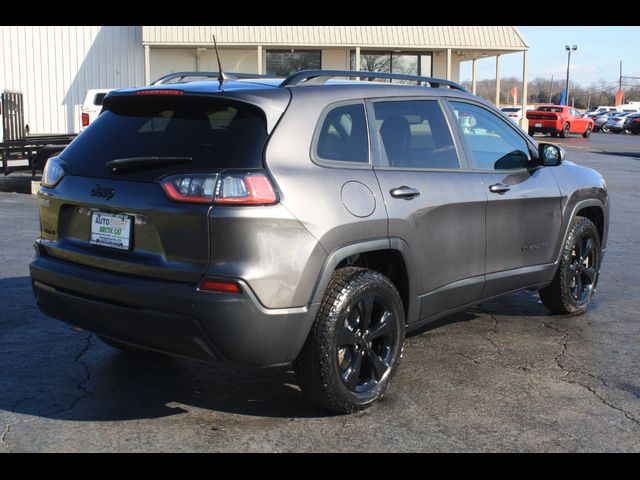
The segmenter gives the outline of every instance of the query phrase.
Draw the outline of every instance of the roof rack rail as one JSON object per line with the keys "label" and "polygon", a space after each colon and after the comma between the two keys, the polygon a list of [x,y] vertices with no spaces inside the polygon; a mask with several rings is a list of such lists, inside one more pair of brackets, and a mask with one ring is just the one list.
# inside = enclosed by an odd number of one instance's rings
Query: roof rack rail
{"label": "roof rack rail", "polygon": [[[198,81],[196,80],[188,80],[188,78],[211,78],[217,80],[219,76],[219,72],[189,71],[182,72],[174,72],[161,77],[150,84],[153,85],[158,85],[170,83],[187,83],[191,81]],[[245,73],[225,72],[224,74],[227,80],[263,78],[275,78],[271,75],[267,75],[250,73]],[[170,81],[175,79],[179,81],[172,82]]]}
{"label": "roof rack rail", "polygon": [[302,84],[307,85],[315,85],[322,84],[333,77],[354,77],[372,79],[376,78],[406,80],[428,83],[429,86],[438,88],[444,86],[466,92],[468,92],[464,87],[457,83],[448,80],[414,75],[379,72],[358,71],[344,70],[304,70],[289,75],[280,85],[281,87],[298,85]]}

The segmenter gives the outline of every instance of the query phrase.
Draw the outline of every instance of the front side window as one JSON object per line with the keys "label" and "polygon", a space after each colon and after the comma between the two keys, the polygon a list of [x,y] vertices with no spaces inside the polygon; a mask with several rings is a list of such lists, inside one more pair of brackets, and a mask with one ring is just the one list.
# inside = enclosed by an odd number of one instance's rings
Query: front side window
{"label": "front side window", "polygon": [[333,109],[325,116],[319,133],[317,147],[317,156],[322,159],[336,161],[346,161],[360,163],[369,163],[367,127],[364,104],[355,104],[338,106]]}
{"label": "front side window", "polygon": [[267,74],[277,76],[287,76],[295,72],[302,70],[316,70],[321,68],[321,50],[267,50],[266,55],[266,62]]}
{"label": "front side window", "polygon": [[444,115],[438,102],[434,100],[417,100],[409,101],[374,102],[375,122],[385,159],[384,164],[390,167],[411,168],[458,169],[460,165],[452,136]]}
{"label": "front side window", "polygon": [[464,102],[450,102],[458,122],[461,131],[471,153],[477,169],[488,170],[521,169],[526,167],[530,158],[527,142],[504,120],[486,109],[476,105]]}

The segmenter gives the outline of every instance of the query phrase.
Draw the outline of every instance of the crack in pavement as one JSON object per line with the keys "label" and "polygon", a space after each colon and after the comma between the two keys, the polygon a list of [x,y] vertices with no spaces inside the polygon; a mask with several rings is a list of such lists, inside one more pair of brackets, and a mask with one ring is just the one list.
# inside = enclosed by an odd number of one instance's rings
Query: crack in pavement
{"label": "crack in pavement", "polygon": [[633,392],[629,392],[624,389],[619,389],[609,386],[604,380],[597,376],[590,373],[577,370],[572,370],[564,366],[560,361],[560,357],[564,355],[568,347],[566,339],[569,337],[569,333],[561,330],[547,322],[543,322],[542,325],[562,335],[560,342],[562,349],[554,356],[554,360],[559,369],[564,372],[558,379],[567,383],[577,385],[585,389],[591,393],[605,405],[615,410],[620,412],[628,419],[640,427],[640,420],[636,419],[632,414],[608,401],[593,388],[583,383],[576,380],[572,380],[567,378],[569,374],[581,374],[599,380],[605,388],[620,390],[637,395]]}
{"label": "crack in pavement", "polygon": [[86,394],[83,396],[78,396],[74,401],[69,409],[72,410],[81,398],[85,398],[93,394],[83,386],[90,380],[91,376],[91,372],[87,363],[80,359],[87,353],[87,352],[92,345],[91,339],[94,333],[89,333],[86,339],[86,344],[84,348],[76,355],[74,361],[81,364],[84,369],[86,373],[84,379],[78,383],[77,388],[83,391]]}
{"label": "crack in pavement", "polygon": [[566,340],[570,334],[567,332],[565,332],[552,325],[547,322],[542,322],[542,326],[561,334],[562,336],[559,342],[562,348],[554,357],[554,361],[559,369],[566,372],[565,375],[561,376],[561,379],[565,377],[570,373],[560,362],[560,357],[563,356],[567,348],[567,344]]}
{"label": "crack in pavement", "polygon": [[12,426],[10,423],[6,425],[5,429],[0,437],[0,443],[4,444],[8,448],[10,447],[9,443],[6,441],[6,437],[10,431]]}
{"label": "crack in pavement", "polygon": [[[493,325],[489,329],[489,334],[486,335],[479,332],[479,336],[486,340],[493,346],[496,351],[494,355],[490,355],[488,356],[501,355],[502,352],[500,346],[489,336],[497,334],[497,328],[498,320],[493,313],[483,310],[479,307],[479,311],[484,314],[489,316],[492,321],[493,321]],[[485,358],[484,356],[479,358]]]}
{"label": "crack in pavement", "polygon": [[[91,341],[93,333],[89,333],[85,340],[86,342],[85,346],[74,356],[74,362],[81,364],[85,371],[85,377],[77,384],[77,388],[85,393],[76,397],[68,408],[66,407],[48,414],[50,416],[60,415],[61,414],[73,410],[77,404],[81,399],[93,395],[83,386],[91,379],[91,372],[87,364],[81,359],[93,345]],[[0,444],[4,444],[8,448],[10,448],[10,444],[6,439],[12,428],[18,425],[32,422],[38,419],[39,415],[27,420],[23,420],[7,424],[3,432],[0,436]],[[9,412],[13,414],[19,405],[23,402],[36,397],[34,396],[29,396],[15,402]]]}
{"label": "crack in pavement", "polygon": [[[570,374],[587,376],[599,381],[605,388],[612,390],[619,390],[633,395],[638,398],[640,398],[639,394],[628,390],[611,386],[603,379],[591,373],[567,368],[561,360],[568,348],[568,344],[567,340],[570,334],[547,322],[542,322],[542,326],[556,332],[561,335],[559,342],[561,347],[559,351],[554,354],[553,360],[557,367],[562,373],[557,379],[567,383],[579,386],[588,391],[600,401],[604,405],[623,414],[629,420],[640,427],[640,420],[636,419],[633,414],[613,404],[605,398],[592,387],[577,380],[567,378]],[[495,354],[487,355],[476,358],[460,353],[455,354],[475,364],[480,364],[479,360],[486,358],[490,358],[501,354],[501,350],[497,343],[489,336],[497,333],[497,325],[498,321],[494,314],[480,309],[481,312],[487,315],[493,320],[493,324],[489,329],[489,335],[478,334],[484,339],[491,343],[496,350]],[[537,362],[532,362],[515,368],[517,370],[528,372],[528,367],[535,366]]]}

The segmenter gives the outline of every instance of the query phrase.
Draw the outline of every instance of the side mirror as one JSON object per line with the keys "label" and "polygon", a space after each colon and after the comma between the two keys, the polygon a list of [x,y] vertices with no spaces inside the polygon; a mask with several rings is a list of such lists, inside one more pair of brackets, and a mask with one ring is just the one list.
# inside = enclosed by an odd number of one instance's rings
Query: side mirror
{"label": "side mirror", "polygon": [[539,161],[542,166],[557,166],[561,164],[564,159],[565,155],[565,150],[561,147],[557,145],[551,144],[541,143],[538,150],[539,156]]}

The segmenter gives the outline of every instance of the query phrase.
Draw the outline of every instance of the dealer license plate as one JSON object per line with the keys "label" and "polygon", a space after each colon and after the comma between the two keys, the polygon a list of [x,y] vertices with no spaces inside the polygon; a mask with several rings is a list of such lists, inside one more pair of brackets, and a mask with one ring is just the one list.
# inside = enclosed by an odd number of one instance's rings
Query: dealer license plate
{"label": "dealer license plate", "polygon": [[116,214],[94,211],[91,216],[91,234],[90,243],[94,245],[122,250],[129,250],[131,246],[131,233],[132,217],[128,215]]}
{"label": "dealer license plate", "polygon": [[540,123],[535,123],[535,127],[538,128],[542,127],[542,124]]}

